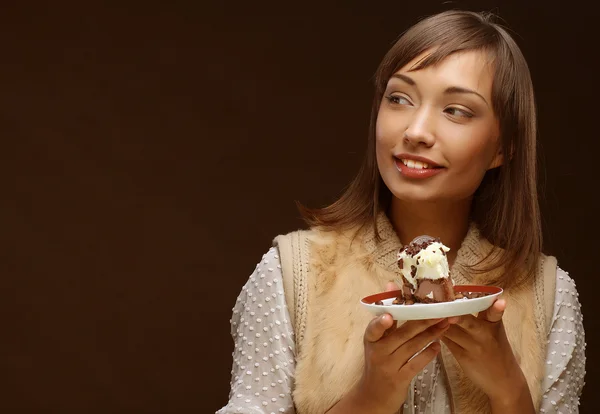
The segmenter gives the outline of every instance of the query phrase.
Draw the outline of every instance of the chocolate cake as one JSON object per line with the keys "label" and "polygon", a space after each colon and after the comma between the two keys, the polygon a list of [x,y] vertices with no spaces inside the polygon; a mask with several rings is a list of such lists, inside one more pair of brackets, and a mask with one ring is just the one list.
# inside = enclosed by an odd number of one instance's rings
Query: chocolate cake
{"label": "chocolate cake", "polygon": [[441,243],[440,239],[427,237],[421,237],[400,249],[398,253],[398,263],[402,276],[402,295],[394,299],[394,304],[435,303],[454,301],[455,296],[447,258],[447,253],[450,249]]}

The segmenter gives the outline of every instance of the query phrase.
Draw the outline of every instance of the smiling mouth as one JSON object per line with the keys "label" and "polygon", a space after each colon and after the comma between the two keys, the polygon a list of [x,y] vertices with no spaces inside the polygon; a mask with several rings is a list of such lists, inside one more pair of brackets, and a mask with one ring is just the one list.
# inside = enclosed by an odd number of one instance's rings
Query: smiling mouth
{"label": "smiling mouth", "polygon": [[427,179],[442,173],[446,168],[430,162],[418,161],[413,159],[403,158],[398,158],[394,157],[394,162],[400,174],[410,180],[416,180]]}
{"label": "smiling mouth", "polygon": [[436,169],[443,168],[438,166],[422,162],[409,159],[399,159],[403,164],[409,168],[414,169]]}

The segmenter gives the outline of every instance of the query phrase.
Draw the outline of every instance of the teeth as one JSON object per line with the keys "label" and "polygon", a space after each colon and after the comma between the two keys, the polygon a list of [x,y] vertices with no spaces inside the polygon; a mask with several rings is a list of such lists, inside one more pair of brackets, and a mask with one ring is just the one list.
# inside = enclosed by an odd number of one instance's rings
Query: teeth
{"label": "teeth", "polygon": [[418,161],[404,159],[400,160],[407,166],[410,168],[417,169],[427,169],[429,168],[429,164]]}

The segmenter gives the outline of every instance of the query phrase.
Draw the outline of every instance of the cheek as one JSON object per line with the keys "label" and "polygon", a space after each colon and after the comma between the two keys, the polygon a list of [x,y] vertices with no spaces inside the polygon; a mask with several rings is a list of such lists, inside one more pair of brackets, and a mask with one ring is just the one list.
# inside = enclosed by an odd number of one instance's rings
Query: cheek
{"label": "cheek", "polygon": [[401,127],[399,124],[397,119],[393,119],[386,110],[380,110],[377,119],[375,132],[376,134],[376,143],[378,151],[383,150],[388,150],[395,145]]}
{"label": "cheek", "polygon": [[376,160],[379,171],[382,173],[382,168],[384,171],[387,159],[385,155],[389,153],[389,148],[386,144],[382,136],[376,131],[375,150]]}
{"label": "cheek", "polygon": [[385,145],[386,135],[387,137],[386,130],[384,123],[384,120],[382,120],[380,115],[377,120],[375,132],[376,142],[377,147],[379,148],[383,145]]}
{"label": "cheek", "polygon": [[384,179],[395,171],[396,167],[393,161],[392,154],[398,143],[398,127],[395,122],[391,122],[390,117],[380,113],[376,124],[375,133],[375,149],[377,166],[380,173]]}
{"label": "cheek", "polygon": [[390,135],[383,126],[382,122],[378,118],[375,131],[375,151],[377,168],[384,181],[388,171],[392,166],[392,161],[389,155],[393,145],[390,139]]}
{"label": "cheek", "polygon": [[380,111],[376,122],[375,133],[375,143],[376,147],[377,161],[379,162],[381,161],[380,157],[383,152],[388,149],[388,140],[389,142],[387,130],[385,126],[385,120],[383,116],[382,116]]}
{"label": "cheek", "polygon": [[496,151],[494,141],[487,139],[481,139],[479,140],[472,140],[461,145],[454,146],[448,155],[456,173],[468,187],[477,187],[483,178],[491,163]]}
{"label": "cheek", "polygon": [[452,134],[453,139],[445,141],[454,143],[446,148],[449,152],[448,156],[453,158],[455,163],[466,169],[473,170],[482,169],[487,170],[496,152],[497,146],[497,132],[492,130],[492,126],[487,122],[483,122],[470,130],[462,131],[454,131],[457,133]]}

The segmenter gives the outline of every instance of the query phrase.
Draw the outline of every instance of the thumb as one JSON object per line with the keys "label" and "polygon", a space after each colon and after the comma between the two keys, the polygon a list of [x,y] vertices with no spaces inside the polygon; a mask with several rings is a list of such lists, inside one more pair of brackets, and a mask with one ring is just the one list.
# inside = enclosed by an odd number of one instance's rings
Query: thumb
{"label": "thumb", "polygon": [[489,322],[499,322],[502,318],[504,312],[506,308],[506,299],[498,299],[486,310],[478,314],[478,319],[485,320]]}
{"label": "thumb", "polygon": [[366,342],[370,342],[372,343],[377,341],[386,335],[387,332],[394,327],[395,322],[392,317],[388,314],[384,314],[379,316],[372,319],[365,330],[364,339]]}
{"label": "thumb", "polygon": [[[400,288],[395,281],[391,280],[387,282],[386,287],[386,292],[399,290]],[[383,336],[387,336],[390,333],[395,329],[396,329],[398,325],[398,321],[394,320],[390,328],[387,329],[383,335]]]}
{"label": "thumb", "polygon": [[391,280],[387,282],[386,287],[386,292],[393,291],[401,289],[400,288],[395,281]]}

